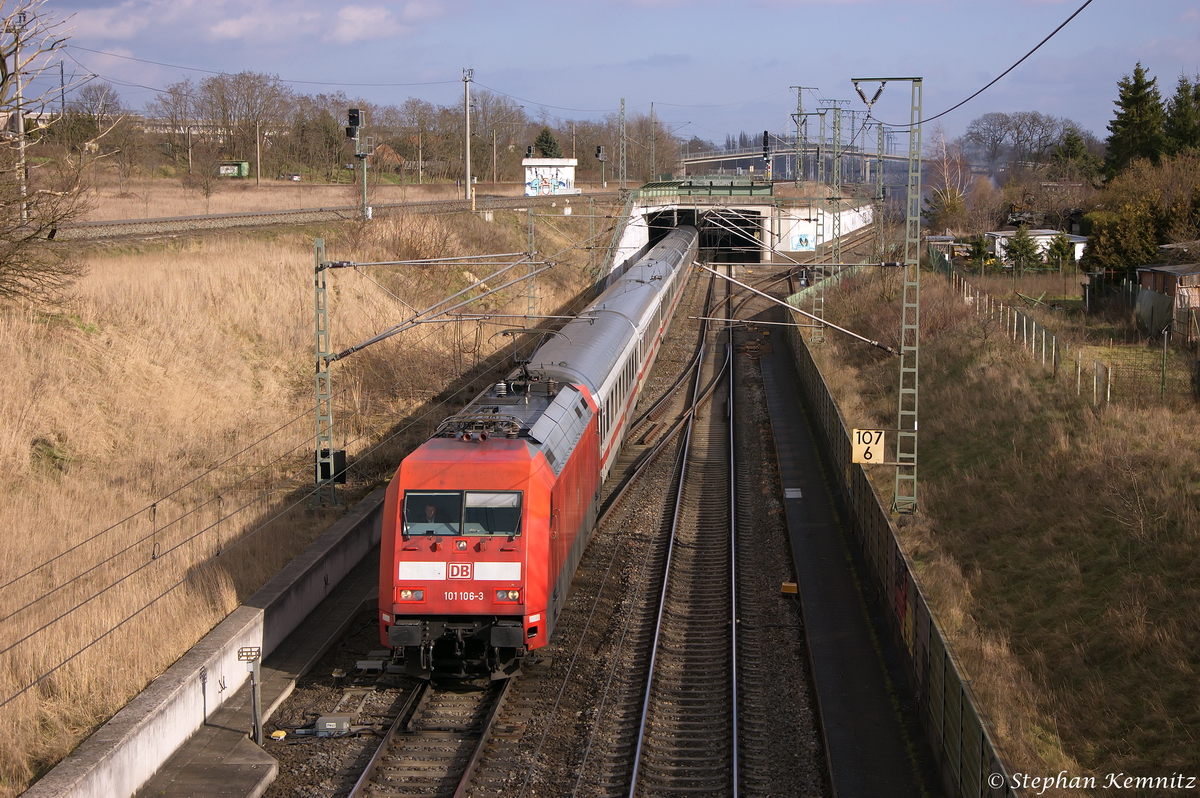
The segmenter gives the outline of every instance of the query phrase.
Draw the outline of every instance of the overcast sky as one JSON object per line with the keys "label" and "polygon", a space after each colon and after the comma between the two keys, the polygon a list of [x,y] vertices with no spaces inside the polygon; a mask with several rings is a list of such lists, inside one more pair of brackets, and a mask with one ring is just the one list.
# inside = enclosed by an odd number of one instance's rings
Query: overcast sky
{"label": "overcast sky", "polygon": [[[423,0],[403,3],[384,0],[50,0],[45,7],[74,28],[66,61],[67,76],[92,73],[115,84],[129,108],[138,109],[160,89],[187,76],[199,81],[213,71],[274,73],[302,92],[338,91],[387,105],[414,96],[439,104],[461,103],[463,67],[474,68],[476,85],[517,98],[535,116],[588,119],[616,112],[624,96],[629,114],[655,112],[682,135],[692,134],[722,143],[726,133],[790,130],[796,85],[810,86],[803,103],[811,109],[819,98],[854,100],[845,107],[863,109],[850,81],[852,77],[923,76],[925,119],[958,103],[1008,68],[1076,10],[1084,0],[565,0]],[[1119,79],[1141,61],[1170,97],[1180,74],[1200,74],[1200,3],[1181,0],[1096,0],[1025,63],[971,103],[938,120],[951,136],[961,134],[971,119],[991,111],[1033,110],[1068,117],[1105,139]],[[907,123],[910,92],[904,84],[889,84],[874,112],[885,123]]]}

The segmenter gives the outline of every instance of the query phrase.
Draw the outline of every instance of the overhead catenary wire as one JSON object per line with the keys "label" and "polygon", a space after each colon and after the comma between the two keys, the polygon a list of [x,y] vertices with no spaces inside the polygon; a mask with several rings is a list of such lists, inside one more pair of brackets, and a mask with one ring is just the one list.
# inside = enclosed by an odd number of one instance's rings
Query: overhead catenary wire
{"label": "overhead catenary wire", "polygon": [[47,566],[75,550],[93,541],[106,533],[116,529],[150,509],[153,505],[166,501],[203,478],[216,472],[229,463],[295,423],[314,413],[316,409],[309,409],[221,461],[211,468],[201,473],[167,493],[115,523],[97,532],[51,558],[0,585],[1,590]]}
{"label": "overhead catenary wire", "polygon": [[815,315],[796,307],[725,275],[703,265],[698,265],[698,268],[716,275],[729,282],[777,304],[784,306],[790,310],[815,320],[823,325],[895,355],[900,355],[894,348],[880,342],[871,339],[827,321]]}
{"label": "overhead catenary wire", "polygon": [[[1068,18],[1052,31],[1027,53],[987,84],[957,104],[933,116],[921,120],[922,123],[933,121],[954,111],[976,98],[1001,80],[1036,52],[1093,2],[1093,0],[1086,0]],[[880,122],[888,127],[898,130],[911,128],[911,124],[894,125]]]}
{"label": "overhead catenary wire", "polygon": [[[315,410],[309,409],[231,455],[212,467],[115,523],[82,540],[51,558],[30,568],[0,586],[0,591],[32,575],[96,540],[103,535],[117,529],[158,505],[168,500],[205,477],[217,472],[232,461],[260,445],[275,435],[312,414]],[[144,542],[156,533],[150,533],[138,539],[104,559],[94,563],[87,569],[26,604],[11,611],[0,620],[4,620],[43,600],[74,583]],[[223,487],[222,492],[234,490],[261,475],[311,440],[309,435],[304,440],[281,453],[249,475],[238,481]],[[174,519],[156,530],[160,533],[209,505],[216,500],[215,496]],[[439,260],[452,261],[458,258],[418,260],[380,263],[433,263]],[[562,249],[553,256],[558,257],[575,246]],[[504,256],[522,253],[505,253]]]}
{"label": "overhead catenary wire", "polygon": [[[221,514],[217,520],[179,541],[140,566],[128,572],[114,582],[90,596],[82,602],[75,604],[73,608],[44,624],[2,650],[0,654],[8,652],[67,617],[71,613],[83,607],[147,569],[153,563],[160,562],[165,557],[181,549],[226,521],[283,489],[290,483],[294,482],[298,476],[308,473],[309,467],[306,463],[303,467],[294,472],[281,483],[276,483],[228,514]],[[35,680],[0,702],[0,707],[5,706],[65,667],[85,652],[101,642],[118,629],[128,623],[190,579],[191,569],[189,575],[179,580],[90,642],[81,646],[74,654],[38,676]],[[215,561],[215,557],[237,548],[254,537],[276,520],[292,510],[317,491],[313,488],[270,518],[243,535],[226,548],[198,563],[198,567],[204,567]],[[439,408],[459,395],[467,388],[464,386],[436,405],[430,408],[404,427],[384,438],[368,449],[360,454],[360,459],[373,453],[381,447],[425,419]],[[274,435],[313,412],[309,410],[263,438],[222,462],[222,466],[259,443]],[[213,500],[206,502],[170,522],[166,527],[158,528],[150,535],[143,537],[138,543],[144,542],[148,537],[159,535],[166,529],[180,522],[190,515],[209,505]],[[310,435],[287,451],[276,458],[276,462],[302,446],[311,442],[314,437]],[[520,279],[525,279],[549,268],[551,263]],[[242,484],[265,469],[260,469],[252,476],[235,483],[232,487]],[[141,514],[147,507],[130,516],[121,523],[125,523]],[[201,474],[189,481],[185,486],[192,484],[205,475]],[[560,253],[580,246],[583,242],[564,248]],[[500,273],[525,261],[518,261],[497,273]],[[171,496],[182,490],[183,486],[166,495]],[[361,435],[354,439],[355,443],[367,435]],[[49,596],[44,595],[35,601],[41,601]],[[127,546],[122,552],[126,552],[134,546]],[[150,505],[151,508],[156,506],[161,499]],[[475,299],[458,304],[457,308]],[[214,468],[204,474],[212,473],[218,469]],[[442,312],[447,313],[455,308],[451,308]],[[77,581],[81,575],[70,581]],[[111,529],[118,527],[120,523],[110,528]],[[520,281],[515,279],[511,284]],[[447,299],[439,305],[451,300]],[[64,552],[62,556],[69,552]]]}
{"label": "overhead catenary wire", "polygon": [[[313,436],[309,435],[256,470],[242,479],[224,486],[211,498],[195,506],[161,526],[156,526],[152,532],[145,534],[104,558],[92,563],[91,566],[55,586],[47,592],[10,611],[0,618],[0,622],[6,621],[21,612],[45,600],[79,581],[176,525],[218,501],[222,495],[231,492],[252,481],[265,472],[271,471],[275,465],[304,446],[309,445]],[[155,507],[166,499],[160,499],[125,520],[122,524]],[[55,558],[56,560],[90,541],[84,541]],[[227,515],[220,517],[217,523],[240,512],[235,510]],[[89,600],[115,583],[111,583],[84,601]],[[161,552],[151,559],[161,559],[167,552]],[[116,580],[123,581],[123,576]]]}

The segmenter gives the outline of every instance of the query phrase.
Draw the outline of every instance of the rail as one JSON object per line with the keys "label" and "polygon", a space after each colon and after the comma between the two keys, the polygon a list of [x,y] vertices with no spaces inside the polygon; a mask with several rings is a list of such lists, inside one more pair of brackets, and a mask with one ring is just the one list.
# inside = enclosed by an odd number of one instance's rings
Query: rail
{"label": "rail", "polygon": [[[648,677],[645,684],[628,795],[651,794],[680,790],[738,795],[737,661],[735,640],[735,584],[732,580],[734,479],[731,405],[708,403],[720,381],[727,379],[732,403],[732,349],[727,342],[723,364],[713,363],[704,370],[713,376],[704,390],[698,372],[692,388],[691,410],[679,466],[657,611],[649,647]],[[713,584],[730,586],[729,591],[705,589]]]}
{"label": "rail", "polygon": [[[346,206],[171,217],[148,219],[102,220],[66,224],[57,230],[55,237],[66,240],[98,240],[107,238],[266,226],[353,220],[361,218],[361,207]],[[401,210],[422,214],[502,210],[555,205],[577,197],[550,196],[528,197],[482,197],[475,198],[474,204],[465,200],[434,200],[398,203],[383,203],[371,206],[378,213]],[[611,192],[585,195],[590,198],[616,199],[617,195]]]}

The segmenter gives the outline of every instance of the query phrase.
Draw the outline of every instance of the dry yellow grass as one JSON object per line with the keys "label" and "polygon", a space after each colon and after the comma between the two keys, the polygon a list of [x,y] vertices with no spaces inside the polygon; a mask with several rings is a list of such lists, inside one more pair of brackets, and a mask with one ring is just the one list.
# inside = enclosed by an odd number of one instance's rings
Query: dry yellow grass
{"label": "dry yellow grass", "polygon": [[[973,314],[935,277],[922,284],[921,520],[901,527],[903,544],[916,563],[924,587],[1016,769],[1027,773],[1117,773],[1150,776],[1200,772],[1200,660],[1200,625],[1194,613],[1200,594],[1200,508],[1200,427],[1195,406],[1141,410],[1113,406],[1098,414],[1069,388],[1044,379],[1042,369]],[[848,423],[858,426],[894,426],[896,365],[893,359],[838,340],[822,348],[823,369],[844,406]],[[873,276],[850,280],[826,300],[831,319],[889,342],[895,341],[898,315],[893,294]],[[891,474],[872,472],[885,496],[891,493]]]}
{"label": "dry yellow grass", "polygon": [[[93,250],[87,257],[88,273],[67,305],[53,313],[11,308],[0,311],[0,342],[9,352],[11,375],[0,408],[10,421],[0,432],[10,465],[0,509],[7,522],[0,538],[0,699],[10,732],[0,743],[0,796],[13,796],[152,679],[341,513],[308,510],[312,449],[312,238],[229,236]],[[414,436],[399,434],[404,419],[506,341],[490,332],[516,323],[507,319],[492,325],[427,325],[334,366],[336,441],[368,465],[352,473],[361,488],[393,468],[402,450],[451,410],[434,406]],[[493,225],[472,217],[406,217],[330,232],[329,257],[369,260],[523,250],[525,216],[499,213]],[[355,343],[410,314],[403,302],[421,309],[473,280],[461,267],[430,267],[337,272],[330,281],[333,346]],[[585,255],[564,256],[554,274],[538,281],[543,311],[579,291]],[[524,288],[517,287],[484,301],[495,311],[525,312]],[[551,252],[570,245],[564,233],[542,231],[538,243]],[[559,220],[556,228],[578,233],[587,222]]]}
{"label": "dry yellow grass", "polygon": [[[186,186],[179,180],[157,179],[128,180],[121,184],[105,180],[95,181],[89,191],[91,206],[84,221],[156,218],[194,215],[355,206],[361,202],[361,187],[347,182],[337,185],[318,183],[266,180],[259,185],[252,179],[218,181],[212,194],[207,198],[195,188]],[[444,183],[424,185],[368,184],[368,200],[372,203],[398,203],[408,201],[455,199],[462,197],[462,189]],[[524,186],[515,184],[480,184],[477,189],[478,194],[523,195]]]}

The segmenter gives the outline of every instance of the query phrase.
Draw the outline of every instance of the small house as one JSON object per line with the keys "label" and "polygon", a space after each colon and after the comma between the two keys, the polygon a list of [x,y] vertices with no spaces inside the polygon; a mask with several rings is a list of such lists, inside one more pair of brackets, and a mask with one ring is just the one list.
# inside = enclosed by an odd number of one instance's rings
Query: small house
{"label": "small house", "polygon": [[[1077,263],[1082,257],[1087,241],[1085,236],[1065,234],[1058,230],[1048,229],[1031,229],[1027,232],[1033,240],[1038,251],[1045,257],[1053,240],[1060,235],[1065,235],[1074,247],[1074,256]],[[1005,230],[985,233],[988,251],[996,256],[998,260],[1007,261],[1006,249],[1008,239],[1016,234],[1018,230]],[[1058,264],[1048,264],[1054,267]]]}

